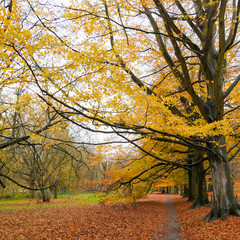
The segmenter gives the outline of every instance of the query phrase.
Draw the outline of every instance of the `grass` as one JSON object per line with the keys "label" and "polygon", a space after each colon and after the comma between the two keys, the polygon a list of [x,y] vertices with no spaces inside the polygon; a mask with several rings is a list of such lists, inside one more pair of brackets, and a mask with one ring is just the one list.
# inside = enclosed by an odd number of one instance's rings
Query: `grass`
{"label": "grass", "polygon": [[0,210],[9,209],[28,209],[41,208],[58,207],[65,206],[82,205],[95,204],[99,203],[99,197],[92,193],[81,193],[83,194],[71,195],[60,195],[59,194],[58,199],[51,199],[51,201],[46,203],[40,202],[34,199],[23,198],[21,199],[0,199]]}

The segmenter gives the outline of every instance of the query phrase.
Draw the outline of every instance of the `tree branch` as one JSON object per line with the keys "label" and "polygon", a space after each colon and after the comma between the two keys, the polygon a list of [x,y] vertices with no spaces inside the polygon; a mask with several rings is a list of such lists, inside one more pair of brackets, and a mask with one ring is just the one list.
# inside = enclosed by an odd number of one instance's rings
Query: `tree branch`
{"label": "tree branch", "polygon": [[225,99],[232,91],[239,82],[240,80],[240,74],[239,74],[232,84],[230,86],[223,94],[223,99]]}
{"label": "tree branch", "polygon": [[32,188],[21,184],[10,177],[4,174],[0,173],[0,177],[3,177],[9,180],[19,186],[25,189],[30,190],[35,190],[35,191],[39,190],[43,190],[48,189],[54,186],[55,185],[47,186],[49,187],[39,188]]}
{"label": "tree branch", "polygon": [[[237,33],[239,22],[240,6],[240,0],[238,0],[237,8],[233,13],[232,20],[232,24],[233,28],[231,28],[229,35],[226,42],[226,47],[225,51],[228,51],[233,45],[235,39],[237,35]],[[236,0],[233,0],[233,8],[237,7],[236,6]]]}
{"label": "tree branch", "polygon": [[183,7],[181,3],[177,0],[175,0],[176,4],[177,5],[179,9],[185,17],[188,23],[192,29],[197,35],[201,41],[202,42],[206,41],[205,40],[205,38],[202,32],[193,22],[189,17],[187,12],[186,11]]}

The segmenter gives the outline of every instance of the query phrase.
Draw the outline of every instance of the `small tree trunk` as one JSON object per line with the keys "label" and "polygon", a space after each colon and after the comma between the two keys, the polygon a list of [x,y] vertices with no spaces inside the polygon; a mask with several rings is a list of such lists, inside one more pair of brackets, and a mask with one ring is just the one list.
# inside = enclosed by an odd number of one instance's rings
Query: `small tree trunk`
{"label": "small tree trunk", "polygon": [[182,184],[180,184],[180,195],[183,196],[184,194],[184,188]]}
{"label": "small tree trunk", "polygon": [[[34,189],[35,185],[35,181],[33,176],[31,172],[29,182],[30,188]],[[30,198],[34,198],[35,196],[35,190],[30,190]]]}
{"label": "small tree trunk", "polygon": [[58,189],[56,184],[54,187],[54,199],[57,199],[57,195]]}
{"label": "small tree trunk", "polygon": [[44,189],[41,189],[41,193],[42,201],[45,202],[47,201],[45,191]]}
{"label": "small tree trunk", "polygon": [[[31,178],[30,181],[30,188],[34,189],[35,185],[34,179]],[[35,196],[35,191],[34,190],[30,190],[30,198],[34,198]]]}
{"label": "small tree trunk", "polygon": [[215,220],[219,218],[221,219],[225,219],[231,214],[238,216],[240,216],[240,206],[237,201],[234,195],[233,187],[231,179],[229,164],[227,156],[225,141],[225,137],[222,135],[214,138],[217,143],[217,146],[213,146],[213,143],[209,144],[214,153],[209,154],[209,159],[211,164],[213,181],[213,203],[212,208],[209,214],[203,219],[209,221],[211,220]]}
{"label": "small tree trunk", "polygon": [[179,190],[178,186],[174,186],[174,194],[178,194]]}

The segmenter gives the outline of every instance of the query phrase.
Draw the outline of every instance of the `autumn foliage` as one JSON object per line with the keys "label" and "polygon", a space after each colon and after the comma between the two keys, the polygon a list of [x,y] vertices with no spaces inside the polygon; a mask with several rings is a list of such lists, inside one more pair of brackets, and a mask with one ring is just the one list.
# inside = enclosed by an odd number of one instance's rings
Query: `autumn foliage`
{"label": "autumn foliage", "polygon": [[[205,174],[212,176],[213,190],[213,203],[210,212],[206,215],[205,220],[225,219],[232,214],[240,217],[240,207],[234,195],[233,185],[230,167],[230,162],[237,159],[240,151],[239,142],[240,117],[239,108],[240,101],[239,94],[239,28],[240,0],[236,1],[221,0],[217,1],[139,0],[135,1],[111,0],[72,0],[58,5],[50,1],[45,4],[35,0],[11,0],[0,2],[0,69],[1,73],[0,90],[1,111],[0,126],[0,177],[31,190],[52,186],[56,190],[59,184],[66,185],[66,175],[80,177],[79,165],[84,165],[89,169],[99,165],[98,171],[101,175],[94,178],[90,184],[103,179],[102,189],[107,193],[114,189],[116,198],[122,196],[135,200],[142,197],[168,177],[172,179],[182,178],[177,182],[195,186],[196,192],[194,198],[198,203],[201,196],[206,197]],[[84,155],[79,147],[87,145],[101,145],[93,161],[82,162]],[[109,138],[102,142],[91,142],[76,134],[82,130],[93,134],[102,133],[108,134]],[[0,179],[1,188],[5,188],[5,181]],[[35,166],[26,169],[23,164]],[[206,204],[205,198],[199,205]],[[20,182],[15,179],[21,175]],[[192,179],[199,174],[201,178]]]}

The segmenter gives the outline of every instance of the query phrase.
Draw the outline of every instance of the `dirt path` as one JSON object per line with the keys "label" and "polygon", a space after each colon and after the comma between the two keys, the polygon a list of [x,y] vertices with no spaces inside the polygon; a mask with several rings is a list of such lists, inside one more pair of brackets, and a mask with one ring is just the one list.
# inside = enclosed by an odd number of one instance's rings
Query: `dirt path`
{"label": "dirt path", "polygon": [[165,240],[183,240],[183,236],[182,238],[181,233],[180,225],[178,221],[176,216],[177,214],[175,210],[173,205],[173,201],[172,196],[168,195],[164,195],[165,199],[164,203],[165,205],[168,209],[168,224],[169,230],[165,238]]}

